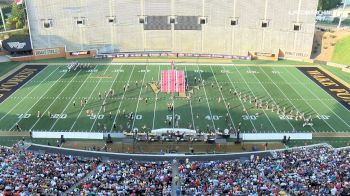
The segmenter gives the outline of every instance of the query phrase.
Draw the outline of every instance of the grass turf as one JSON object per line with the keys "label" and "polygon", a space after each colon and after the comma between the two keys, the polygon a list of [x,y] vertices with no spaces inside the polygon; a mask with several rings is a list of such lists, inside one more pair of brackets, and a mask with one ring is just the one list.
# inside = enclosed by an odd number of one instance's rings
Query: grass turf
{"label": "grass turf", "polygon": [[[295,68],[282,66],[266,67],[234,66],[186,65],[176,65],[176,69],[185,70],[190,86],[195,86],[194,77],[203,79],[206,85],[195,92],[191,100],[174,98],[175,112],[168,112],[166,106],[170,102],[173,95],[161,93],[156,96],[146,84],[152,80],[159,81],[160,71],[170,69],[170,64],[151,64],[147,65],[121,64],[115,65],[107,62],[103,65],[98,65],[94,69],[71,72],[65,72],[65,65],[50,65],[32,80],[26,84],[0,105],[0,129],[5,130],[14,130],[17,122],[23,130],[62,131],[82,131],[93,132],[110,131],[114,132],[126,128],[128,124],[132,128],[149,130],[154,129],[168,127],[165,121],[168,115],[173,118],[176,114],[180,116],[179,127],[186,128],[191,124],[204,131],[209,127],[223,129],[229,127],[224,117],[228,114],[236,129],[240,122],[242,132],[310,132],[348,132],[350,128],[350,112]],[[287,118],[269,110],[254,109],[248,98],[246,103],[229,93],[229,89],[235,89],[243,94],[256,96],[264,102],[274,103],[286,108],[300,111],[312,116],[314,120],[314,127],[302,127],[302,122]],[[129,121],[124,115],[116,115],[118,111],[128,113],[133,112],[137,115],[134,120]],[[115,96],[99,99],[99,91],[102,95],[110,89],[115,89]],[[80,101],[83,97],[88,99],[86,106],[80,108]],[[86,110],[93,110],[94,115],[86,116]],[[123,90],[123,85],[131,85],[125,93]],[[48,119],[47,112],[53,113],[53,119]],[[101,106],[104,100],[106,101],[106,112]],[[230,110],[225,106],[230,102]],[[37,118],[38,110],[42,116]],[[143,98],[148,98],[147,105]],[[112,128],[115,122],[117,129]],[[255,117],[258,112],[260,117]],[[201,96],[201,102],[197,101]],[[75,100],[76,106],[72,106]]]}
{"label": "grass turf", "polygon": [[332,59],[331,61],[335,63],[350,65],[350,56],[348,55],[350,50],[350,37],[346,37],[338,41],[335,47],[335,49],[333,53]]}
{"label": "grass turf", "polygon": [[326,65],[322,65],[322,67],[323,67],[334,74],[335,75],[339,77],[339,78],[343,80],[349,84],[350,84],[350,73],[342,71],[340,68],[328,66]]}
{"label": "grass turf", "polygon": [[20,62],[2,62],[4,63],[0,63],[0,77],[4,75],[13,69],[21,64]]}

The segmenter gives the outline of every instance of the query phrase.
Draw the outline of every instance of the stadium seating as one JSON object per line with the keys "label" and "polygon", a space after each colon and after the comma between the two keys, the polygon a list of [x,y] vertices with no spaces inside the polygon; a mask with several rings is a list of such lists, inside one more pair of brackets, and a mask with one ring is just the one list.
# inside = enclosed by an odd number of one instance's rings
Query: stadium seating
{"label": "stadium seating", "polygon": [[22,151],[16,146],[12,149],[1,147],[0,150],[0,195],[11,195],[15,193],[18,195],[21,193],[25,193],[25,195],[39,194],[44,195],[55,195],[64,192],[81,180],[85,175],[94,170],[99,161],[97,160],[86,160],[70,156],[63,156],[56,154],[34,154],[30,152],[26,152]]}
{"label": "stadium seating", "polygon": [[179,167],[182,179],[182,193],[188,195],[203,193],[207,193],[211,195],[225,195],[229,194],[240,195],[281,195],[285,194],[298,195],[348,195],[350,190],[350,164],[350,150],[346,149],[342,150],[332,149],[327,146],[321,146],[313,148],[302,148],[298,150],[289,152],[279,152],[270,157],[263,158],[257,157],[245,162],[233,161],[214,161],[205,163],[201,162],[186,162]]}
{"label": "stadium seating", "polygon": [[12,148],[0,147],[0,194],[7,195],[31,195],[39,193],[45,195],[142,195],[171,195],[174,191],[173,172],[177,170],[179,174],[179,182],[177,186],[183,195],[345,195],[350,195],[350,148],[335,149],[327,145],[323,145],[304,147],[282,151],[275,151],[267,156],[252,156],[246,160],[217,160],[214,154],[213,161],[193,161],[186,159],[179,162],[153,162],[147,161],[139,162],[131,160],[125,161],[101,161],[97,159],[86,160],[77,157],[54,154],[35,154],[23,150],[20,145],[16,145]]}
{"label": "stadium seating", "polygon": [[172,190],[171,184],[172,180],[171,166],[168,162],[160,163],[139,163],[131,160],[126,162],[121,161],[109,162],[99,166],[96,173],[88,178],[72,192],[87,195],[99,193],[107,194],[108,193],[116,193],[119,195],[130,195],[134,194],[139,195],[148,195],[152,194],[157,195],[170,195]]}

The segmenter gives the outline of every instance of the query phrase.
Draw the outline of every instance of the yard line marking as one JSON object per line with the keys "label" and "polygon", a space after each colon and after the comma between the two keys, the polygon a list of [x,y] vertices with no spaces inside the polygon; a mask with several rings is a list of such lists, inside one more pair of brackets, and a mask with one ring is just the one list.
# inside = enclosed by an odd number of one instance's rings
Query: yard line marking
{"label": "yard line marking", "polygon": [[[134,115],[132,127],[131,131],[132,129],[133,131],[136,119],[137,111],[138,113],[138,108],[141,97],[142,90],[144,85],[145,77],[147,73],[147,71],[145,71],[142,82],[139,94],[137,103]],[[148,66],[147,64],[145,70],[149,69],[148,68],[147,66]]]}
{"label": "yard line marking", "polygon": [[[59,80],[65,75],[67,74],[66,73],[62,74],[49,88],[40,96],[42,97],[48,93],[49,91],[57,82]],[[25,112],[27,113],[42,99],[40,98]],[[23,119],[19,119],[15,124],[15,125],[12,126],[10,130],[12,130],[17,123],[18,123]]]}
{"label": "yard line marking", "polygon": [[[35,87],[28,93],[25,97],[21,98],[21,100],[16,103],[16,105],[11,108],[5,115],[1,117],[0,121],[4,118],[16,108],[19,104],[23,102],[25,98],[26,98],[36,89],[45,81],[56,71],[61,67],[58,67],[58,68],[51,72],[50,75],[49,75],[45,78]],[[45,67],[43,70],[42,69],[40,73],[30,79],[28,82],[18,89],[16,91],[20,90],[21,88],[25,86],[29,83],[33,82],[35,81],[31,81],[32,79],[36,77],[49,66]],[[11,98],[12,98],[13,95],[17,93],[14,93],[11,95],[6,99]],[[15,97],[18,98],[20,97]]]}
{"label": "yard line marking", "polygon": [[[313,106],[306,101],[303,101],[308,105],[309,105],[312,110],[318,115],[320,115]],[[335,133],[336,131],[327,121],[323,119],[324,123],[325,122]],[[302,97],[299,92],[295,89],[294,85],[290,85],[299,96]],[[290,75],[295,79],[291,73],[287,70],[285,71],[288,72],[289,76]],[[318,132],[314,129],[313,127],[314,132]],[[283,76],[282,78],[284,79]]]}
{"label": "yard line marking", "polygon": [[[230,82],[232,87],[234,88],[235,91],[236,89],[236,87],[234,86],[232,81],[227,72],[226,73],[226,75]],[[252,120],[252,119],[249,118],[250,121],[254,129],[255,131],[256,129],[256,128]],[[241,99],[237,99],[240,100],[241,103],[244,109],[245,109],[245,106],[242,100]],[[245,110],[247,116],[248,115],[250,114],[246,111],[248,110]],[[226,71],[226,70],[224,66],[221,67]]]}
{"label": "yard line marking", "polygon": [[[192,105],[192,101],[193,100],[189,99],[190,108],[191,110],[192,124],[193,129],[196,130],[195,124],[194,121],[193,109]],[[187,66],[185,66],[185,70],[186,78],[185,76],[186,80],[188,80],[187,73]],[[186,83],[189,81],[185,81],[185,86],[186,84]]]}
{"label": "yard line marking", "polygon": [[[88,76],[80,86],[73,96],[74,97],[70,97],[70,100],[66,106],[61,113],[61,114],[65,114],[64,113],[66,110],[70,105],[73,100],[76,96],[80,90],[84,85],[89,78],[92,73],[91,71]],[[49,130],[50,131],[52,131],[53,128],[59,120],[61,118],[57,118]],[[64,97],[64,99],[66,99],[69,97]],[[96,69],[96,66],[95,67]]]}
{"label": "yard line marking", "polygon": [[[123,101],[125,97],[126,91],[124,91],[121,99],[119,103],[117,111],[117,116],[116,114],[112,124],[110,131],[114,130],[113,129],[113,126],[116,122],[118,115],[121,115],[120,108]],[[129,76],[129,78],[127,84],[129,84],[131,77],[134,71],[135,65],[133,65],[133,68]],[[128,90],[127,88],[126,90]]]}
{"label": "yard line marking", "polygon": [[[157,107],[158,93],[156,93],[155,99],[154,112],[153,117],[152,130],[154,130],[155,122],[156,108]],[[158,73],[157,80],[158,82],[160,77],[161,72],[160,65],[158,65],[158,71],[159,69]]]}
{"label": "yard line marking", "polygon": [[[71,132],[76,123],[79,118],[81,114],[85,108],[87,104],[83,104],[85,105],[83,106],[75,120],[71,126],[69,130],[69,132]],[[101,77],[98,82],[95,86],[94,88],[87,99],[90,100],[93,94],[100,83],[100,82],[102,79]],[[110,63],[103,73],[103,75],[107,72],[110,67]]]}
{"label": "yard line marking", "polygon": [[[226,110],[228,113],[233,126],[234,130],[237,131],[236,128],[235,124],[233,120],[230,112],[228,108],[227,107],[226,100],[225,102],[225,97],[223,95],[221,88],[219,87],[219,90],[221,94],[223,101],[225,105]],[[210,68],[213,76],[214,76],[214,78],[218,86],[219,86],[218,82],[216,77],[211,66],[209,65]]]}
{"label": "yard line marking", "polygon": [[[272,82],[278,89],[287,99],[289,103],[291,103],[295,110],[299,111],[293,103],[291,100],[290,102],[290,100],[286,94],[282,91],[278,85],[277,86],[268,74],[266,74],[266,73],[260,66],[259,68]],[[314,127],[310,127],[314,130],[314,132],[316,131]],[[289,121],[288,117],[287,120],[288,121]],[[293,128],[294,130],[294,127]]]}
{"label": "yard line marking", "polygon": [[[256,96],[254,92],[246,82],[245,78],[243,77],[241,73],[236,66],[233,66],[239,74],[240,76],[243,80],[244,82],[245,80],[246,85],[249,89],[254,97],[256,97]],[[265,111],[266,110],[262,110],[266,116],[271,125],[275,131],[276,133],[277,131],[277,130],[271,121],[271,120]],[[256,75],[254,74],[253,74],[254,76]],[[267,93],[266,89],[265,90]],[[255,130],[257,131],[256,128]],[[261,83],[260,85],[262,85]],[[249,69],[250,71],[250,68]]]}
{"label": "yard line marking", "polygon": [[[332,110],[329,106],[319,99],[318,98],[314,93],[314,92],[304,86],[308,91],[316,97],[316,99],[317,99],[322,103],[334,114],[349,127],[350,127],[350,125],[336,113]],[[321,89],[329,96],[330,96],[322,87]],[[305,77],[312,82],[313,82],[309,77]],[[317,84],[314,83],[316,86],[320,88]],[[299,81],[300,81],[298,78],[296,79]],[[344,107],[343,104],[342,106]]]}
{"label": "yard line marking", "polygon": [[[104,98],[103,102],[106,103],[106,101],[109,95],[110,91],[111,88],[112,90],[114,83],[115,85],[115,82],[118,77],[120,72],[118,72],[113,81],[107,92],[108,92],[106,96]],[[90,129],[90,132],[92,132],[92,128],[93,129],[96,122],[98,118],[95,118],[93,123]],[[100,115],[100,113],[103,107],[107,107],[105,106],[101,106],[97,114],[98,115]],[[121,66],[120,68],[122,68]]]}
{"label": "yard line marking", "polygon": [[[42,114],[45,115],[46,113],[55,102],[60,95],[61,95],[70,84],[69,82],[56,97],[47,108]],[[42,117],[43,116],[39,117],[29,130],[31,131],[42,118]],[[80,69],[74,76],[71,80],[73,80],[81,71]]]}
{"label": "yard line marking", "polygon": [[[211,119],[214,130],[216,130],[215,124],[213,118],[213,117],[210,106],[207,95],[206,90],[204,84],[203,87],[205,95],[207,102],[208,107]],[[201,79],[202,82],[203,80],[203,79],[201,75],[201,72],[200,71],[198,72]],[[197,69],[200,70],[198,64],[197,65]]]}

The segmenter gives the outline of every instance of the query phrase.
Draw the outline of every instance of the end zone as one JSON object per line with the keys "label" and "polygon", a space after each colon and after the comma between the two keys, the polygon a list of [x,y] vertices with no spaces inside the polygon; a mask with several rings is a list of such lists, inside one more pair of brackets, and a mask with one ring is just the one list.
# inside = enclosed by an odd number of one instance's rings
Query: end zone
{"label": "end zone", "polygon": [[1,103],[18,89],[26,83],[37,74],[47,66],[48,65],[26,65],[21,68],[7,77],[0,81],[0,103]]}
{"label": "end zone", "polygon": [[298,67],[299,70],[324,90],[335,99],[342,105],[347,109],[350,111],[350,88],[348,88],[348,85],[343,84],[343,83],[317,67]]}

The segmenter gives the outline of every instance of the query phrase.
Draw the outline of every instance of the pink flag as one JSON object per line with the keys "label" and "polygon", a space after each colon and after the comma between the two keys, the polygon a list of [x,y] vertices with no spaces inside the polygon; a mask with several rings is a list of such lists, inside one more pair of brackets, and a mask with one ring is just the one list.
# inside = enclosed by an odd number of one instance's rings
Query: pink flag
{"label": "pink flag", "polygon": [[23,0],[16,0],[16,4],[18,5],[23,4]]}

